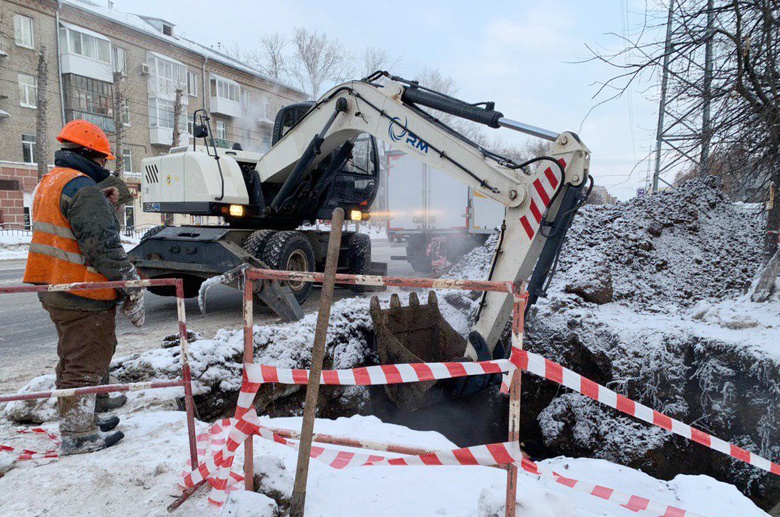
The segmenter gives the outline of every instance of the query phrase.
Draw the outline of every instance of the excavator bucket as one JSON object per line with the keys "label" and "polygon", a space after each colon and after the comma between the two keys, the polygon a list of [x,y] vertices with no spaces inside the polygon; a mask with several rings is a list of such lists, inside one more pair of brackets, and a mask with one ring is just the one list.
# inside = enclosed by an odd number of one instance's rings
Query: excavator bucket
{"label": "excavator bucket", "polygon": [[[409,306],[403,307],[397,294],[391,295],[390,308],[382,309],[377,297],[372,297],[370,304],[370,312],[375,332],[374,347],[382,364],[465,361],[466,340],[455,331],[443,317],[439,309],[436,294],[430,290],[427,305],[421,305],[416,293],[412,292],[409,297]],[[440,381],[431,381],[390,385],[385,386],[385,390],[391,401],[401,409],[411,411],[447,399],[455,398],[463,393],[464,378]]]}

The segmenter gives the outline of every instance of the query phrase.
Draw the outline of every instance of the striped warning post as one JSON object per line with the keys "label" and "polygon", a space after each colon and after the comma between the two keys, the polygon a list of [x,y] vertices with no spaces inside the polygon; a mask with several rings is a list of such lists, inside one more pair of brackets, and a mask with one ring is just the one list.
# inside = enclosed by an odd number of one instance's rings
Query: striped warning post
{"label": "striped warning post", "polygon": [[[555,194],[561,182],[557,172],[549,165],[540,176],[533,181],[530,191],[531,197],[528,214],[520,217],[521,224],[529,240],[532,240],[539,229],[542,220],[547,209],[550,205]],[[561,165],[566,166],[566,162],[561,158]]]}

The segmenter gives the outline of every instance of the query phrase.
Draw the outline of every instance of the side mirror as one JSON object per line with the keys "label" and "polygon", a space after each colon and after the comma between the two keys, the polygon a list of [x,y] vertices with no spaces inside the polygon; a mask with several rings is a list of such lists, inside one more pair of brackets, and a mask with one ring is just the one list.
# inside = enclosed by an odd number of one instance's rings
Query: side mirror
{"label": "side mirror", "polygon": [[208,129],[206,125],[204,124],[195,124],[193,130],[194,135],[193,133],[194,138],[204,138],[208,137]]}

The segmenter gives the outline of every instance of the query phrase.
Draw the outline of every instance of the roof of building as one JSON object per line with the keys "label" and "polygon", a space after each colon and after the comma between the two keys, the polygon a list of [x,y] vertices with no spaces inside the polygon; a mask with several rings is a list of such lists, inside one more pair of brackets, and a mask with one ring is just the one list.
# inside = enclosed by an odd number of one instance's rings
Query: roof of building
{"label": "roof of building", "polygon": [[172,23],[154,16],[125,13],[114,8],[110,8],[94,4],[85,0],[63,0],[63,3],[80,10],[87,12],[174,45],[240,71],[260,78],[271,83],[300,94],[308,95],[299,89],[269,76],[239,60],[201,44],[181,36],[175,35],[171,36],[163,34],[148,21],[153,19],[163,21],[167,24],[172,25]]}

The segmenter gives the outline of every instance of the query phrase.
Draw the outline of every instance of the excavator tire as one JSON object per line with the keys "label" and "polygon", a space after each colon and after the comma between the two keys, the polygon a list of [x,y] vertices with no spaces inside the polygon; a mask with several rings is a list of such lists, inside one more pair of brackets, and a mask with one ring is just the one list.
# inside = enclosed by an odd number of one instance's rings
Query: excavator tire
{"label": "excavator tire", "polygon": [[[365,234],[355,233],[349,241],[348,250],[348,257],[349,263],[348,274],[363,275],[369,274],[371,263],[371,241],[369,236]],[[354,285],[350,287],[353,292],[362,293],[367,291],[366,286]]]}
{"label": "excavator tire", "polygon": [[263,251],[269,239],[276,233],[275,230],[263,229],[254,232],[243,242],[242,249],[254,257],[261,260]]}
{"label": "excavator tire", "polygon": [[[260,259],[272,269],[313,272],[316,266],[314,252],[308,239],[302,233],[295,231],[280,231],[273,234],[266,243]],[[308,298],[313,286],[311,282],[286,282],[298,302],[302,304]]]}

